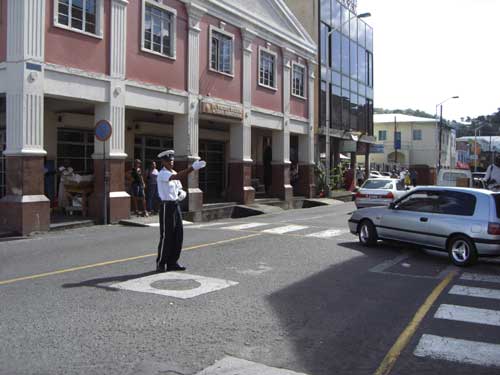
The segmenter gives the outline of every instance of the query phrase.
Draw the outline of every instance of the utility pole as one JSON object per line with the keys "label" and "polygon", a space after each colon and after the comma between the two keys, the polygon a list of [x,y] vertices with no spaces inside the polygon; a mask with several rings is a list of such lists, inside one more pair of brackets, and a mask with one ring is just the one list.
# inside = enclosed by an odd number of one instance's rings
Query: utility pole
{"label": "utility pole", "polygon": [[438,172],[440,171],[441,167],[441,160],[442,140],[442,120],[443,122],[442,113],[442,103],[440,106],[440,116],[439,127],[438,136],[439,140],[438,141]]}
{"label": "utility pole", "polygon": [[397,164],[397,154],[398,156],[397,147],[397,125],[396,116],[394,116],[394,147],[395,159],[395,164]]}

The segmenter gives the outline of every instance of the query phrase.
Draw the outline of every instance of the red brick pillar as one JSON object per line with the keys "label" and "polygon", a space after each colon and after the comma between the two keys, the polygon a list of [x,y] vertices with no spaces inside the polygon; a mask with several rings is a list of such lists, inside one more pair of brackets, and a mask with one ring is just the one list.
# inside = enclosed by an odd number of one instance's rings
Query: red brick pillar
{"label": "red brick pillar", "polygon": [[282,200],[289,201],[293,200],[293,190],[290,184],[290,164],[291,163],[287,162],[282,164],[272,164],[272,176],[271,195]]}
{"label": "red brick pillar", "polygon": [[316,187],[314,182],[315,180],[314,169],[314,165],[304,164],[299,164],[298,174],[299,178],[296,186],[298,195],[303,196],[307,198],[314,198],[316,193]]}
{"label": "red brick pillar", "polygon": [[43,156],[6,156],[6,170],[7,190],[6,195],[0,201],[0,227],[4,230],[10,231],[22,235],[27,235],[33,232],[49,230],[50,220],[50,201],[44,194],[44,160]]}
{"label": "red brick pillar", "polygon": [[255,189],[251,186],[252,172],[252,161],[229,162],[229,177],[228,200],[237,202],[243,204],[252,204],[255,199]]}
{"label": "red brick pillar", "polygon": [[[107,215],[109,223],[116,223],[123,219],[130,218],[130,196],[125,190],[125,160],[121,159],[111,159],[106,161],[108,178],[108,189],[109,193],[107,203],[107,207],[108,211]],[[89,216],[94,217],[99,223],[103,223],[104,217],[104,160],[94,159],[94,190],[89,199]]]}

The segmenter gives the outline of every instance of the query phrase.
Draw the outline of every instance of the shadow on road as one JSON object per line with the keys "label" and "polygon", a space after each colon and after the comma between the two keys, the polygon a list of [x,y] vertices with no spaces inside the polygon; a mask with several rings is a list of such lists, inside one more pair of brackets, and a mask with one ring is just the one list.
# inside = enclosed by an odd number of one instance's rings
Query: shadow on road
{"label": "shadow on road", "polygon": [[149,271],[143,273],[108,277],[92,279],[80,282],[81,283],[67,283],[62,285],[63,288],[93,287],[102,289],[110,291],[117,291],[120,289],[113,288],[104,284],[113,283],[124,282],[132,279],[136,279],[152,275],[157,273],[154,271]]}
{"label": "shadow on road", "polygon": [[268,300],[280,322],[281,328],[286,331],[287,341],[293,346],[300,371],[309,374],[320,375],[343,374],[373,374],[389,349],[410,320],[437,280],[404,278],[378,274],[368,271],[371,267],[388,259],[401,255],[401,248],[383,247],[369,248],[363,247],[355,242],[344,242],[337,245],[356,251],[360,255],[338,264],[301,281],[290,285],[270,295]]}

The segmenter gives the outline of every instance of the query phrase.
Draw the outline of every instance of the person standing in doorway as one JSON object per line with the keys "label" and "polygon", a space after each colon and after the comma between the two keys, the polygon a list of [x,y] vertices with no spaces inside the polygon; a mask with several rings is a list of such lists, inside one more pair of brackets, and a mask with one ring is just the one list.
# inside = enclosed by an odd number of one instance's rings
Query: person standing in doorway
{"label": "person standing in doorway", "polygon": [[186,197],[186,193],[182,188],[181,180],[194,170],[198,170],[206,166],[206,162],[201,160],[194,161],[192,166],[177,173],[174,169],[174,150],[166,150],[157,156],[161,160],[163,167],[159,173],[157,179],[158,192],[161,202],[159,215],[160,229],[160,239],[158,247],[158,255],[156,261],[156,272],[177,271],[184,271],[186,268],[178,263],[182,249],[183,239],[183,228],[182,217],[179,202]]}
{"label": "person standing in doorway", "polygon": [[131,193],[132,191],[132,202],[134,214],[138,215],[138,200],[141,200],[143,211],[144,209],[143,215],[147,217],[149,215],[147,211],[145,196],[145,185],[144,181],[142,167],[142,163],[140,159],[136,159],[134,165],[131,172],[132,184]]}
{"label": "person standing in doorway", "polygon": [[411,183],[413,187],[416,187],[417,185],[417,180],[418,174],[416,170],[415,169],[411,169],[410,172]]}
{"label": "person standing in doorway", "polygon": [[272,182],[272,149],[270,144],[269,139],[266,139],[266,143],[263,156],[264,172],[264,182],[266,194],[269,194]]}
{"label": "person standing in doorway", "polygon": [[158,194],[157,185],[157,177],[159,172],[156,167],[156,162],[152,161],[149,169],[147,172],[147,187],[148,185],[147,194],[147,208],[150,213],[152,212],[156,213],[157,209]]}

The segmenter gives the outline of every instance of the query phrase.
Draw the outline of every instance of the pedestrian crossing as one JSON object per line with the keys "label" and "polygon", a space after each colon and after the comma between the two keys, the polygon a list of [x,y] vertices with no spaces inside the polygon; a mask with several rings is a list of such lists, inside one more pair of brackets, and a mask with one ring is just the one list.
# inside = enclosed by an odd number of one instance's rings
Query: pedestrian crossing
{"label": "pedestrian crossing", "polygon": [[328,239],[342,236],[350,233],[349,228],[332,228],[328,229],[304,225],[281,223],[255,222],[244,222],[244,223],[228,225],[228,222],[222,222],[218,223],[212,223],[192,225],[187,226],[186,228],[209,229],[215,229],[235,231],[245,231],[256,232],[264,234],[281,235],[287,235],[287,234],[311,238]]}
{"label": "pedestrian crossing", "polygon": [[[500,300],[500,275],[493,275],[469,273],[463,273],[459,279],[458,283],[452,286],[448,292],[448,296],[459,296],[454,298],[455,304],[442,303],[434,314],[433,319],[443,321],[454,322],[458,328],[449,337],[434,335],[430,332],[425,332],[421,337],[413,353],[417,357],[427,359],[441,360],[458,363],[500,368],[500,338],[496,337],[496,342],[491,342],[491,338],[488,334],[492,327],[500,327],[500,303],[497,309],[491,309],[495,302]],[[464,324],[472,325],[480,337],[489,337],[490,342],[474,341],[459,337],[461,333],[460,327],[464,328]],[[480,301],[488,301],[488,309],[468,306],[466,305]],[[463,285],[471,282],[486,283],[488,287],[480,286]],[[460,304],[455,302],[459,300]]]}

